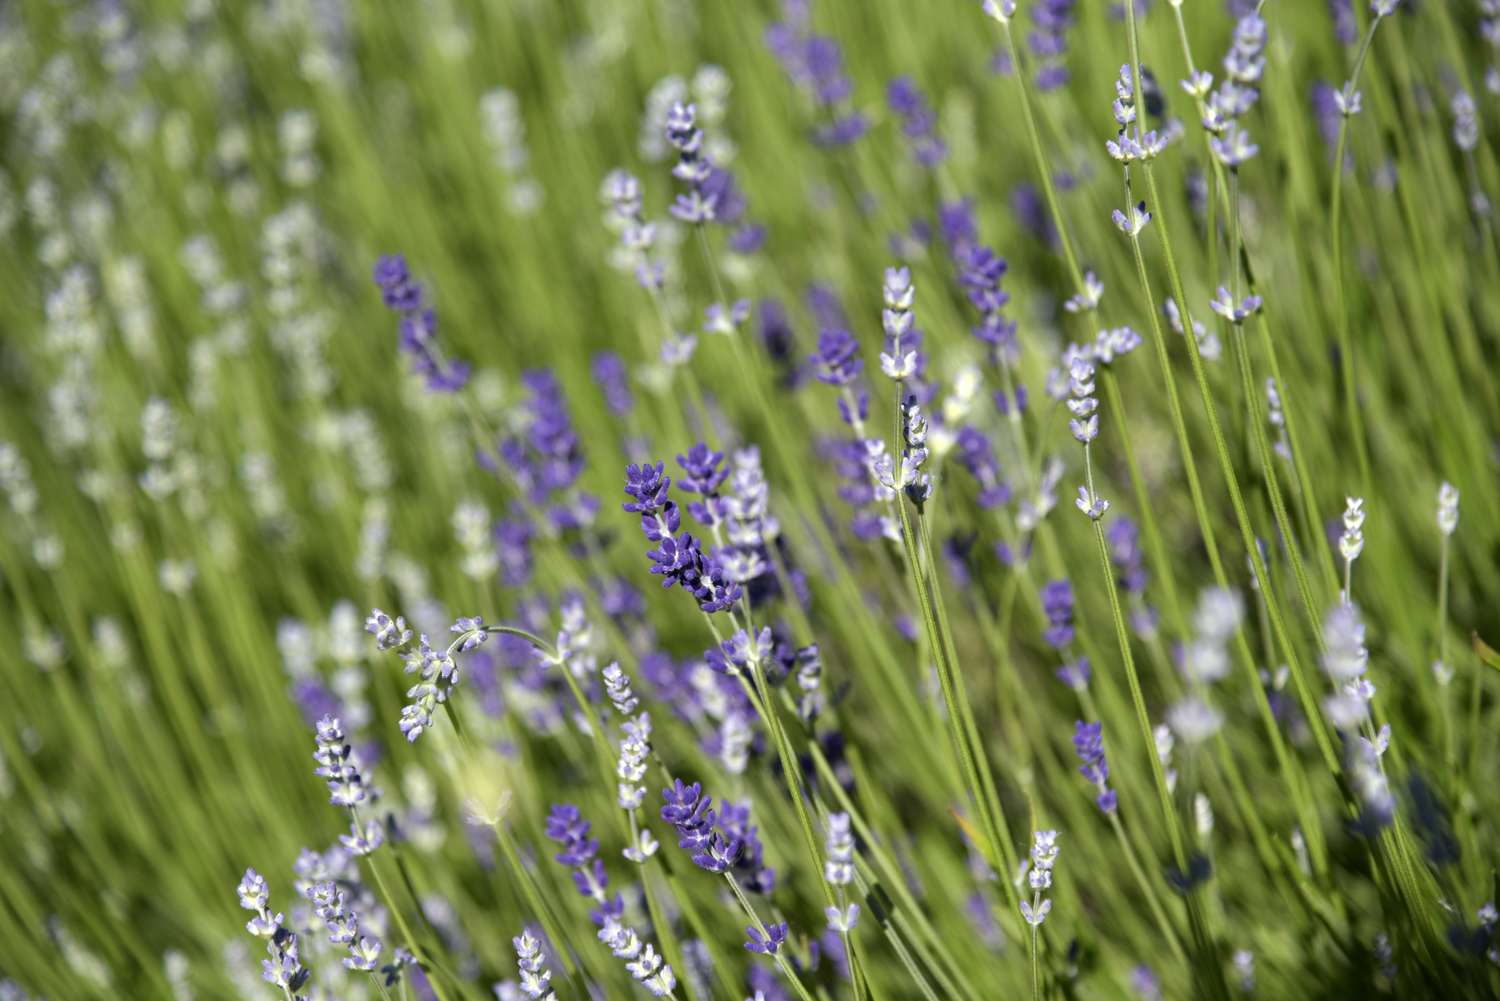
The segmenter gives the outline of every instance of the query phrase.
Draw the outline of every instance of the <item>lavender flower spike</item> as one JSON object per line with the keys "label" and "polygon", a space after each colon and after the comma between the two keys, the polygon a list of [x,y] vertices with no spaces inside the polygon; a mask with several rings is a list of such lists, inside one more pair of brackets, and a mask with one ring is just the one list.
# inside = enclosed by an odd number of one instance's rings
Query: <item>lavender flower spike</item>
{"label": "lavender flower spike", "polygon": [[1086,352],[1070,348],[1069,367],[1069,387],[1072,398],[1067,401],[1074,416],[1070,423],[1070,430],[1083,447],[1086,483],[1079,486],[1075,504],[1091,521],[1099,521],[1109,508],[1109,502],[1095,492],[1089,449],[1091,442],[1097,437],[1099,426],[1097,399],[1093,397],[1095,369]]}
{"label": "lavender flower spike", "polygon": [[270,911],[268,890],[265,879],[253,869],[247,869],[237,888],[237,893],[241,907],[255,914],[245,927],[250,934],[266,940],[266,948],[269,958],[262,961],[262,977],[268,982],[290,996],[304,985],[310,977],[310,971],[301,964],[296,934],[284,924],[284,915]]}
{"label": "lavender flower spike", "polygon": [[824,877],[833,886],[846,886],[853,882],[855,873],[854,866],[854,841],[850,826],[850,816],[846,813],[834,813],[829,815],[826,848],[828,857],[825,862]]}
{"label": "lavender flower spike", "polygon": [[1038,928],[1045,920],[1053,903],[1042,895],[1052,884],[1052,873],[1058,853],[1056,830],[1041,830],[1034,833],[1033,844],[1029,854],[1028,879],[1032,894],[1031,901],[1021,900],[1020,907],[1023,918],[1033,928]]}
{"label": "lavender flower spike", "polygon": [[1066,403],[1073,416],[1069,424],[1071,433],[1080,444],[1088,445],[1096,438],[1099,430],[1098,399],[1092,395],[1095,389],[1093,365],[1081,354],[1074,356],[1070,369],[1070,389],[1072,396]]}
{"label": "lavender flower spike", "polygon": [[1459,491],[1451,483],[1444,481],[1439,489],[1438,498],[1437,525],[1444,536],[1452,536],[1456,530],[1459,518]]}
{"label": "lavender flower spike", "polygon": [[314,758],[318,765],[314,774],[327,780],[333,806],[352,807],[367,800],[366,790],[353,749],[347,742],[339,720],[328,714],[317,721],[317,746]]}
{"label": "lavender flower spike", "polygon": [[412,631],[407,628],[404,618],[397,616],[393,619],[378,608],[372,610],[365,623],[365,629],[376,637],[378,649],[383,652],[404,646],[412,637]]}
{"label": "lavender flower spike", "polygon": [[884,308],[882,312],[882,324],[890,345],[889,353],[882,352],[880,356],[882,372],[891,379],[901,381],[914,377],[918,370],[918,355],[916,350],[903,350],[902,338],[911,332],[913,323],[913,306],[915,290],[911,282],[909,268],[886,268],[884,284]]}
{"label": "lavender flower spike", "polygon": [[384,304],[399,315],[399,343],[401,351],[409,355],[413,370],[425,379],[428,392],[455,392],[463,387],[468,379],[470,367],[462,362],[444,360],[436,341],[436,313],[427,305],[423,287],[412,279],[403,256],[398,254],[380,257],[374,268],[372,277],[381,290]]}
{"label": "lavender flower spike", "polygon": [[672,172],[675,177],[690,185],[687,194],[679,194],[670,209],[671,215],[684,222],[695,225],[715,221],[717,195],[707,189],[707,183],[712,173],[712,165],[703,151],[704,134],[696,125],[696,110],[694,105],[677,102],[671,107],[666,120],[666,136],[670,144],[678,151],[679,159]]}
{"label": "lavender flower spike", "polygon": [[550,988],[551,971],[546,967],[539,940],[523,929],[522,934],[512,940],[517,956],[517,962],[522,994],[533,1001],[556,1001],[556,993]]}
{"label": "lavender flower spike", "polygon": [[1074,748],[1081,762],[1080,773],[1099,790],[1097,804],[1104,813],[1111,814],[1117,809],[1118,801],[1116,792],[1108,787],[1109,771],[1102,739],[1102,724],[1097,722],[1089,723],[1080,721],[1075,724]]}
{"label": "lavender flower spike", "polygon": [[305,895],[328,930],[330,941],[336,945],[345,945],[349,954],[341,960],[347,969],[362,972],[373,972],[378,966],[383,944],[377,939],[361,935],[357,915],[348,905],[345,892],[331,879],[318,882],[307,888]]}
{"label": "lavender flower spike", "polygon": [[598,934],[599,939],[609,946],[613,955],[626,960],[626,970],[654,997],[670,996],[676,985],[676,978],[670,966],[658,955],[650,944],[642,944],[638,935],[634,930],[612,918],[607,921]]}

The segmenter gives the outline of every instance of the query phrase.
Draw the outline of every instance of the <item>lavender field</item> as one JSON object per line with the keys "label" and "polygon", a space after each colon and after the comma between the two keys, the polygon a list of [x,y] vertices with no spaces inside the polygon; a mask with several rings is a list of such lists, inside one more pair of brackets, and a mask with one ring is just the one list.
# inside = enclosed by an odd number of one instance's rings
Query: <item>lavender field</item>
{"label": "lavender field", "polygon": [[0,11],[0,616],[11,645],[0,696],[0,1000],[337,1001],[1004,1001],[1500,998],[1500,103],[1500,0],[11,0]]}

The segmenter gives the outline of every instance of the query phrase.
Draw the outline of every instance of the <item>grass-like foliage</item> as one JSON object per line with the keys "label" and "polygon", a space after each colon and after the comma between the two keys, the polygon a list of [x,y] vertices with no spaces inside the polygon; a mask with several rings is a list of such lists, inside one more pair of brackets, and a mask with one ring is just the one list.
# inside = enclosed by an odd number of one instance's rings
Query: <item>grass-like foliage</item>
{"label": "grass-like foliage", "polygon": [[410,0],[13,0],[0,10],[0,614],[10,645],[0,706],[0,1001],[91,999],[869,1001],[1496,997],[1500,981],[1500,292],[1498,0]]}

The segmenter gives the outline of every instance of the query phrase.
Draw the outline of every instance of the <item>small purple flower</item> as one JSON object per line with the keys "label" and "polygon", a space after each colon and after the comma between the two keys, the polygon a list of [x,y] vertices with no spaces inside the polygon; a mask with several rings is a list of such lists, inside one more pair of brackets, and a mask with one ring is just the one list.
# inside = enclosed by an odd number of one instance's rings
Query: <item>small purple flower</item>
{"label": "small purple flower", "polygon": [[318,765],[314,774],[327,780],[332,805],[351,808],[367,799],[366,787],[360,772],[358,759],[347,742],[339,720],[329,715],[317,721],[316,751],[314,757]]}
{"label": "small purple flower", "polygon": [[769,661],[772,655],[773,641],[769,627],[763,627],[758,635],[753,635],[744,630],[738,630],[727,640],[705,652],[705,662],[716,673],[733,677]]}
{"label": "small purple flower", "polygon": [[787,4],[786,21],[771,25],[765,33],[765,43],[792,82],[811,96],[814,102],[824,113],[825,122],[814,130],[814,141],[829,148],[852,144],[868,130],[869,122],[865,115],[847,108],[854,86],[844,71],[841,47],[834,39],[810,34],[805,8]]}
{"label": "small purple flower", "polygon": [[615,417],[626,417],[633,409],[633,400],[625,364],[617,354],[607,351],[595,354],[591,367],[593,378],[600,388],[610,411]]}
{"label": "small purple flower", "polygon": [[936,133],[936,117],[926,102],[921,92],[910,78],[903,76],[891,81],[887,89],[887,101],[890,108],[901,120],[902,130],[910,145],[913,157],[920,166],[931,169],[937,166],[947,157],[947,147]]}
{"label": "small purple flower", "polygon": [[483,453],[480,460],[494,472],[509,475],[532,508],[540,511],[555,531],[585,528],[593,522],[599,506],[599,499],[576,488],[585,466],[581,439],[572,423],[562,385],[549,368],[525,371],[520,378],[527,395],[518,411],[519,432],[500,441],[495,455]]}
{"label": "small purple flower", "polygon": [[1251,139],[1248,132],[1237,124],[1231,123],[1223,130],[1223,134],[1213,136],[1210,141],[1211,148],[1217,158],[1227,167],[1233,171],[1259,153],[1259,147]]}
{"label": "small purple flower", "polygon": [[1076,0],[1040,0],[1031,8],[1035,27],[1027,35],[1027,43],[1037,63],[1036,84],[1038,90],[1044,92],[1059,89],[1068,83],[1070,74],[1065,61],[1067,50],[1067,34],[1073,23],[1073,11]]}
{"label": "small purple flower", "polygon": [[1073,740],[1075,751],[1081,762],[1080,773],[1098,789],[1097,804],[1105,814],[1114,813],[1118,804],[1116,792],[1108,787],[1109,771],[1102,738],[1102,722],[1086,723],[1079,720],[1075,725],[1075,734]]}
{"label": "small purple flower", "polygon": [[374,281],[380,289],[384,304],[399,315],[399,348],[409,356],[414,371],[424,378],[429,392],[456,392],[466,384],[471,369],[466,363],[444,359],[436,343],[436,313],[426,305],[423,287],[412,279],[403,256],[398,254],[380,257],[373,270]]}
{"label": "small purple flower", "polygon": [[1250,295],[1236,304],[1227,288],[1220,286],[1215,297],[1210,302],[1210,307],[1214,312],[1235,325],[1241,324],[1261,308],[1263,300],[1260,295]]}
{"label": "small purple flower", "polygon": [[747,927],[748,940],[743,944],[747,950],[764,955],[775,955],[788,938],[789,926],[785,921],[780,923],[767,925],[764,932],[754,926]]}
{"label": "small purple flower", "polygon": [[677,456],[678,464],[682,467],[684,474],[678,481],[679,489],[709,497],[716,494],[728,475],[729,469],[722,465],[725,454],[712,450],[706,443],[698,442],[686,454]]}
{"label": "small purple flower", "polygon": [[686,785],[680,780],[674,780],[674,786],[663,790],[664,804],[661,811],[661,819],[676,828],[679,838],[679,846],[692,853],[692,861],[701,868],[714,873],[727,873],[734,866],[742,851],[742,844],[714,826],[719,818],[711,807],[712,799],[701,795],[701,784]]}
{"label": "small purple flower", "polygon": [[695,105],[678,101],[673,104],[667,115],[665,129],[667,140],[678,152],[679,159],[672,172],[675,177],[688,185],[688,191],[677,196],[669,211],[676,218],[693,226],[716,220],[718,195],[707,186],[714,167],[703,152],[704,134],[697,126]]}
{"label": "small purple flower", "polygon": [[[703,611],[711,613],[725,610],[738,600],[742,592],[740,584],[731,579],[723,564],[706,554],[698,540],[689,533],[676,534],[680,526],[680,517],[675,503],[667,498],[671,480],[663,475],[664,463],[627,466],[626,493],[635,500],[623,505],[624,511],[642,514],[642,530],[648,541],[658,546],[646,554],[652,561],[651,572],[662,576],[664,589],[677,585],[693,594]],[[706,455],[693,460],[681,456],[679,461],[706,462]],[[709,480],[693,478],[695,486],[705,485]],[[695,508],[703,507],[695,501]]]}
{"label": "small purple flower", "polygon": [[580,895],[593,901],[597,906],[590,916],[596,925],[602,926],[611,918],[618,918],[623,912],[623,899],[618,895],[611,899],[608,894],[608,877],[598,853],[599,842],[590,836],[591,823],[583,819],[577,807],[571,804],[561,803],[553,806],[546,822],[545,833],[548,838],[558,843],[560,850],[554,857],[556,861],[572,869],[575,887]]}
{"label": "small purple flower", "polygon": [[1087,688],[1091,675],[1091,664],[1087,657],[1080,656],[1075,659],[1066,663],[1055,671],[1057,678],[1074,691],[1082,691]]}
{"label": "small purple flower", "polygon": [[1043,610],[1049,624],[1043,635],[1046,642],[1055,649],[1064,649],[1072,643],[1074,638],[1073,618],[1074,598],[1070,582],[1066,578],[1047,582],[1040,591]]}
{"label": "small purple flower", "polygon": [[846,386],[852,384],[862,371],[864,363],[858,354],[858,343],[846,329],[824,329],[819,335],[817,352],[810,357],[817,369],[816,376],[818,380],[833,386]]}
{"label": "small purple flower", "polygon": [[1141,201],[1134,206],[1130,207],[1128,214],[1118,209],[1112,210],[1112,218],[1115,224],[1120,231],[1133,238],[1137,237],[1151,220],[1151,213],[1146,210],[1145,202]]}

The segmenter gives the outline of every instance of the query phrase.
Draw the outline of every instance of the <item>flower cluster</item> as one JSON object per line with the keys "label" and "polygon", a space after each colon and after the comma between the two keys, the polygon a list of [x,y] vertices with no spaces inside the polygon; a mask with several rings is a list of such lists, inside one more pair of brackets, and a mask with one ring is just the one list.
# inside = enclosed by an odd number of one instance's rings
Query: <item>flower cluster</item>
{"label": "flower cluster", "polygon": [[1225,78],[1217,89],[1211,90],[1212,78],[1206,71],[1183,83],[1184,90],[1199,100],[1203,126],[1210,134],[1210,145],[1215,156],[1223,165],[1233,170],[1255,156],[1259,150],[1240,121],[1259,101],[1259,88],[1265,65],[1266,23],[1257,12],[1251,12],[1240,18],[1235,27],[1231,46],[1223,61]]}
{"label": "flower cluster", "polygon": [[460,618],[449,629],[458,636],[450,646],[440,649],[432,647],[427,634],[422,634],[412,643],[413,634],[400,616],[393,618],[377,608],[366,619],[365,630],[375,636],[380,651],[394,651],[401,655],[406,673],[418,675],[418,681],[406,693],[411,702],[402,709],[400,729],[412,743],[433,724],[432,717],[438,705],[447,701],[459,680],[459,668],[454,656],[455,651],[470,652],[480,646],[489,635],[481,617]]}
{"label": "flower cluster", "polygon": [[1073,416],[1070,422],[1070,432],[1084,448],[1086,483],[1079,486],[1075,506],[1093,521],[1099,521],[1109,509],[1109,501],[1097,494],[1094,486],[1092,470],[1089,460],[1089,448],[1099,431],[1098,402],[1095,393],[1095,367],[1088,357],[1079,352],[1070,359],[1069,388],[1071,398],[1067,402]]}
{"label": "flower cluster", "polygon": [[1438,502],[1436,521],[1441,532],[1445,537],[1454,535],[1458,524],[1459,516],[1459,491],[1450,483],[1445,481],[1441,484],[1438,494]]}
{"label": "flower cluster", "polygon": [[786,942],[790,929],[786,922],[767,924],[763,930],[755,926],[747,926],[747,941],[743,944],[748,951],[765,955],[775,955]]}
{"label": "flower cluster", "polygon": [[1351,584],[1352,566],[1363,550],[1365,541],[1362,531],[1365,515],[1363,508],[1363,498],[1347,497],[1345,510],[1342,517],[1343,529],[1338,542],[1339,552],[1345,566],[1345,585],[1342,599],[1346,603],[1352,602]]}
{"label": "flower cluster", "polygon": [[583,819],[577,806],[566,803],[553,804],[545,826],[545,835],[559,844],[560,850],[554,857],[556,861],[572,869],[574,884],[579,894],[593,901],[595,906],[590,915],[596,924],[602,927],[609,918],[623,915],[624,906],[622,898],[617,894],[612,898],[608,895],[608,877],[602,861],[598,856],[599,841],[590,836],[591,823]]}
{"label": "flower cluster", "polygon": [[573,425],[561,385],[552,370],[538,369],[524,372],[520,378],[527,395],[517,413],[517,433],[502,440],[498,447],[498,463],[486,456],[483,461],[512,478],[531,508],[544,517],[548,526],[555,531],[584,528],[592,524],[600,505],[597,498],[575,488],[586,464],[579,435]]}
{"label": "flower cluster", "polygon": [[679,846],[691,852],[692,861],[701,868],[714,873],[728,873],[738,861],[744,846],[721,829],[716,829],[719,814],[711,808],[713,799],[702,795],[701,783],[686,785],[678,778],[672,787],[663,790],[664,805],[661,810],[661,819],[674,827],[679,837]]}
{"label": "flower cluster", "polygon": [[[855,879],[855,845],[849,814],[840,812],[828,815],[825,850],[824,879],[837,890],[840,903],[844,901],[845,890]],[[856,926],[860,911],[858,903],[849,903],[842,906],[830,906],[824,909],[829,927],[842,934],[847,934]]]}
{"label": "flower cluster", "polygon": [[1038,90],[1045,93],[1065,86],[1072,77],[1066,63],[1067,45],[1067,34],[1073,23],[1073,15],[1076,0],[1040,0],[1031,8],[1035,27],[1027,36],[1028,47],[1037,62],[1036,85]]}
{"label": "flower cluster", "polygon": [[1139,235],[1150,221],[1153,216],[1146,209],[1145,201],[1140,201],[1125,212],[1118,209],[1113,210],[1111,218],[1118,229],[1123,233],[1133,239]]}
{"label": "flower cluster", "polygon": [[670,209],[671,215],[684,222],[695,225],[714,221],[716,214],[716,195],[708,189],[706,184],[712,171],[712,165],[703,149],[704,133],[697,127],[695,106],[690,103],[676,102],[666,117],[666,135],[668,142],[678,151],[678,161],[672,172],[675,177],[688,185],[688,192],[678,195]]}
{"label": "flower cluster", "polygon": [[310,971],[301,964],[297,935],[285,924],[284,914],[270,911],[269,892],[265,879],[253,869],[247,869],[237,889],[240,906],[254,915],[245,927],[251,935],[265,940],[269,958],[262,960],[262,976],[265,981],[280,989],[290,997],[297,994],[310,977]]}
{"label": "flower cluster", "polygon": [[516,953],[521,992],[532,1001],[556,1001],[556,994],[550,987],[551,970],[547,968],[542,952],[540,941],[527,930],[523,930],[522,934],[512,940]]}
{"label": "flower cluster", "polygon": [[1375,686],[1366,676],[1368,665],[1368,652],[1365,646],[1365,628],[1358,609],[1350,603],[1340,603],[1331,608],[1324,620],[1323,635],[1325,648],[1321,664],[1338,691],[1324,700],[1324,709],[1335,726],[1343,730],[1356,730],[1369,716],[1369,704],[1375,694]]}
{"label": "flower cluster", "polygon": [[1132,67],[1127,64],[1121,66],[1120,73],[1115,83],[1116,97],[1112,105],[1112,112],[1119,129],[1115,138],[1106,141],[1106,148],[1112,158],[1123,164],[1154,158],[1166,148],[1167,138],[1156,129],[1146,130],[1140,120],[1140,112],[1134,91],[1134,80]]}
{"label": "flower cluster", "polygon": [[784,21],[770,25],[765,34],[765,44],[781,65],[788,79],[809,95],[825,120],[814,131],[814,140],[820,145],[831,147],[847,146],[868,132],[869,122],[863,113],[847,108],[854,88],[843,67],[842,51],[836,39],[811,33],[808,6],[805,0],[784,0]]}
{"label": "flower cluster", "polygon": [[1070,582],[1066,579],[1058,579],[1049,582],[1042,587],[1040,595],[1044,615],[1049,625],[1043,636],[1048,645],[1062,651],[1072,643],[1075,635],[1073,623],[1074,595]]}
{"label": "flower cluster", "polygon": [[948,148],[936,132],[936,117],[919,89],[910,77],[902,76],[891,81],[887,88],[887,104],[900,120],[902,132],[909,144],[915,162],[925,168],[936,168],[946,157]]}
{"label": "flower cluster", "polygon": [[404,257],[398,254],[381,257],[375,266],[373,276],[381,291],[384,304],[399,315],[399,343],[401,350],[409,356],[414,371],[425,380],[428,391],[436,392],[456,392],[466,384],[471,368],[464,362],[444,359],[436,340],[436,312],[427,304],[423,286],[412,279]]}
{"label": "flower cluster", "polygon": [[[939,211],[939,223],[961,286],[969,302],[980,314],[980,323],[970,331],[986,348],[993,361],[1013,369],[1019,358],[1017,326],[1003,311],[1010,301],[1010,295],[1002,287],[1002,281],[1008,270],[1008,262],[979,241],[972,206],[966,199],[943,204]],[[1000,409],[1018,412],[1025,410],[1025,401],[1018,386],[1017,399],[1003,403]]]}
{"label": "flower cluster", "polygon": [[1116,792],[1108,787],[1109,771],[1102,736],[1102,723],[1097,722],[1089,723],[1077,721],[1073,741],[1075,751],[1081,763],[1079,771],[1098,791],[1096,803],[1105,814],[1113,814],[1119,805]]}
{"label": "flower cluster", "polygon": [[347,742],[339,720],[330,715],[325,715],[316,723],[317,743],[314,759],[319,764],[314,774],[327,780],[333,806],[352,807],[366,800],[367,794],[357,758]]}
{"label": "flower cluster", "polygon": [[1215,296],[1210,302],[1210,308],[1217,314],[1232,324],[1237,326],[1242,324],[1251,316],[1260,310],[1263,302],[1261,295],[1253,294],[1236,302],[1227,288],[1219,286]]}
{"label": "flower cluster", "polygon": [[1025,921],[1033,928],[1037,928],[1045,921],[1053,902],[1044,896],[1044,892],[1051,888],[1053,870],[1059,850],[1057,844],[1058,831],[1052,830],[1040,830],[1034,832],[1027,870],[1027,878],[1032,894],[1031,899],[1020,901],[1020,910]]}
{"label": "flower cluster", "polygon": [[903,345],[902,338],[912,332],[915,289],[911,282],[909,269],[902,267],[886,268],[883,289],[882,325],[889,349],[880,355],[882,373],[893,380],[902,381],[915,377],[919,371],[919,353]]}
{"label": "flower cluster", "polygon": [[619,260],[633,271],[640,286],[648,291],[655,292],[662,290],[665,280],[665,267],[661,259],[653,254],[657,239],[656,226],[644,218],[639,181],[625,170],[617,168],[607,175],[603,187],[603,197],[610,207],[610,219],[619,232]]}
{"label": "flower cluster", "polygon": [[902,451],[899,467],[883,449],[872,457],[872,468],[878,481],[885,489],[892,492],[903,491],[919,511],[931,495],[933,490],[931,476],[922,469],[929,455],[927,445],[928,425],[915,396],[908,396],[901,407]]}
{"label": "flower cluster", "polygon": [[[662,576],[664,589],[677,584],[693,595],[703,612],[712,613],[729,609],[742,593],[740,584],[732,580],[721,563],[704,552],[699,541],[689,533],[677,534],[681,519],[676,503],[669,498],[671,478],[664,475],[664,463],[633,465],[627,467],[626,493],[634,499],[622,506],[626,512],[640,514],[643,534],[658,547],[646,554],[652,561],[651,572]],[[695,477],[690,471],[688,479],[693,490],[718,486],[711,478]],[[700,510],[709,513],[708,504],[701,504]],[[694,468],[700,473],[706,471],[695,463]]]}
{"label": "flower cluster", "polygon": [[608,946],[615,957],[625,960],[626,970],[654,997],[670,996],[676,985],[676,978],[672,969],[649,943],[642,943],[638,934],[615,917],[609,917],[598,932],[598,938]]}
{"label": "flower cluster", "polygon": [[357,915],[348,904],[344,891],[332,880],[325,880],[314,884],[306,890],[306,896],[313,905],[317,915],[324,923],[333,944],[346,946],[348,955],[341,960],[347,969],[362,972],[372,972],[377,969],[383,945],[378,938],[362,935]]}
{"label": "flower cluster", "polygon": [[1176,736],[1190,745],[1200,744],[1218,732],[1224,723],[1222,713],[1209,702],[1209,687],[1227,677],[1230,669],[1228,646],[1242,620],[1244,612],[1242,600],[1235,591],[1209,587],[1202,593],[1193,619],[1194,635],[1181,652],[1181,670],[1190,691],[1167,711],[1168,722]]}
{"label": "flower cluster", "polygon": [[739,449],[732,454],[727,489],[720,499],[719,514],[727,543],[718,554],[730,578],[739,584],[746,585],[766,574],[770,568],[767,549],[779,539],[780,526],[769,510],[769,488],[762,469],[759,449],[751,446]]}
{"label": "flower cluster", "polygon": [[1131,608],[1132,627],[1143,638],[1150,638],[1156,630],[1156,614],[1146,601],[1146,590],[1148,579],[1144,558],[1139,542],[1139,527],[1128,517],[1118,517],[1105,532],[1111,560],[1116,570],[1118,583],[1125,593]]}

